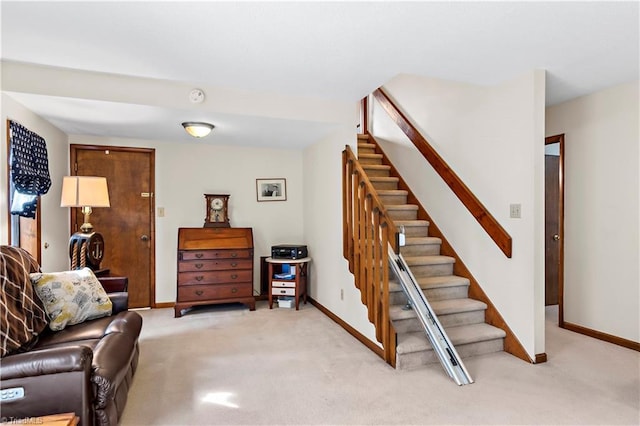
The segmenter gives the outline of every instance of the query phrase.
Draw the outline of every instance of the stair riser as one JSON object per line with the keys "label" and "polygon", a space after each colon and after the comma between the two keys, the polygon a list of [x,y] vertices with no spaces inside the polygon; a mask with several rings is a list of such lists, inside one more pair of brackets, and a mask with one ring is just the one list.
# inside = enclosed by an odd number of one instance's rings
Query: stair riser
{"label": "stair riser", "polygon": [[390,305],[405,305],[407,302],[407,298],[403,291],[395,291],[389,293],[389,301]]}
{"label": "stair riser", "polygon": [[409,265],[412,273],[417,277],[434,276],[445,276],[453,274],[453,264],[449,263],[444,264],[418,265]]}
{"label": "stair riser", "polygon": [[[431,288],[423,289],[424,294],[430,302],[437,301],[455,299],[461,299],[468,298],[468,285],[459,285],[447,287]],[[403,291],[390,291],[389,294],[390,305],[405,305],[407,301],[407,298]]]}
{"label": "stair riser", "polygon": [[[496,339],[462,345],[454,345],[459,356],[464,359],[468,357],[503,351],[504,347],[504,339]],[[396,369],[410,369],[433,363],[438,363],[439,361],[434,351],[428,350],[404,354],[398,354],[396,360]]]}
{"label": "stair riser", "polygon": [[417,210],[399,210],[391,209],[387,207],[387,212],[393,220],[417,220]]}
{"label": "stair riser", "polygon": [[365,157],[363,158],[359,158],[359,161],[361,165],[381,165],[382,163],[382,159],[380,158],[371,158]]}
{"label": "stair riser", "polygon": [[377,169],[367,168],[364,164],[363,167],[368,177],[389,177],[390,174],[388,169]]}
{"label": "stair riser", "polygon": [[375,153],[375,145],[373,144],[362,143],[358,143],[357,149],[357,153],[360,154],[371,154]]}
{"label": "stair riser", "polygon": [[382,195],[378,194],[379,197],[382,202],[385,206],[394,205],[407,204],[407,195]]}
{"label": "stair riser", "polygon": [[[408,237],[427,237],[428,235],[428,225],[426,226],[405,226],[405,236]],[[399,227],[398,225],[395,226]]]}
{"label": "stair riser", "polygon": [[461,299],[468,298],[468,285],[458,285],[456,286],[426,289],[423,289],[424,294],[430,302],[435,301],[455,299]]}
{"label": "stair riser", "polygon": [[394,190],[398,189],[398,182],[394,181],[392,182],[372,182],[373,185],[376,190]]}
{"label": "stair riser", "polygon": [[[438,319],[443,327],[445,327],[445,332],[447,327],[483,323],[485,318],[484,310],[479,311],[465,312],[443,315],[439,315],[436,313]],[[397,333],[415,332],[423,330],[422,326],[416,316],[415,318],[411,318],[393,321],[394,328]]]}
{"label": "stair riser", "polygon": [[440,255],[440,244],[435,243],[433,244],[421,244],[409,245],[401,247],[400,251],[403,256],[434,255]]}

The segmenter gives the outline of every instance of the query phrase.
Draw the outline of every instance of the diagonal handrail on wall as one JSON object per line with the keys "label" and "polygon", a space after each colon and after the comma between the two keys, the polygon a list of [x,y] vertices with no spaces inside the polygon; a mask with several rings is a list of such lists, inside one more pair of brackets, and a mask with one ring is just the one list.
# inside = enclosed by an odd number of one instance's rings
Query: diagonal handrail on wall
{"label": "diagonal handrail on wall", "polygon": [[343,256],[348,260],[350,272],[354,274],[355,285],[360,290],[362,303],[367,306],[369,320],[375,327],[377,340],[382,344],[384,360],[395,367],[396,345],[396,333],[391,322],[389,306],[389,283],[388,250],[389,244],[397,254],[399,247],[396,227],[377,195],[376,191],[350,147],[346,146],[342,154],[343,208]]}
{"label": "diagonal handrail on wall", "polygon": [[488,210],[442,158],[382,89],[380,88],[372,92],[375,98],[394,121],[411,141],[459,199],[508,259],[512,257],[512,238]]}

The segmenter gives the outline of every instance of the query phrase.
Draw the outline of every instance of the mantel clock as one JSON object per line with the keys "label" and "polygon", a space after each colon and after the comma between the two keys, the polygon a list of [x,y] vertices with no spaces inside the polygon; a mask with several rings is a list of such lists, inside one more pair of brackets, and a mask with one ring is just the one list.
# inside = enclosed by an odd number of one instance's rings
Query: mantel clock
{"label": "mantel clock", "polygon": [[206,201],[206,216],[204,224],[204,227],[230,227],[230,223],[228,213],[228,202],[230,195],[228,194],[204,194]]}

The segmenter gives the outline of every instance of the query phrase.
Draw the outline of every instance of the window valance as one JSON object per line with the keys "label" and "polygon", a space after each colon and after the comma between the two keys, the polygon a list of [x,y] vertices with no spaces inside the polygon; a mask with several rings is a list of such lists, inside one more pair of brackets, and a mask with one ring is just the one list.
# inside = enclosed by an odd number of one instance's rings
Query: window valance
{"label": "window valance", "polygon": [[16,122],[10,120],[10,139],[11,143],[10,156],[10,169],[12,189],[12,195],[11,214],[32,218],[35,218],[38,196],[46,194],[51,186],[51,181],[49,173],[47,149],[45,139]]}

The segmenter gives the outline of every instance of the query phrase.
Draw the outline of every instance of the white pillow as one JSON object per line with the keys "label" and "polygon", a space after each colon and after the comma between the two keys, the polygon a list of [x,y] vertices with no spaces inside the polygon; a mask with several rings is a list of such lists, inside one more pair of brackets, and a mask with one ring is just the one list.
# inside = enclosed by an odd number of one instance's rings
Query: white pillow
{"label": "white pillow", "polygon": [[111,315],[112,311],[112,303],[102,286],[90,268],[84,268],[79,270],[51,273],[31,273],[30,277],[37,295],[42,301],[50,321],[49,326],[52,330],[57,331],[64,329],[67,325],[79,324],[85,321]]}

